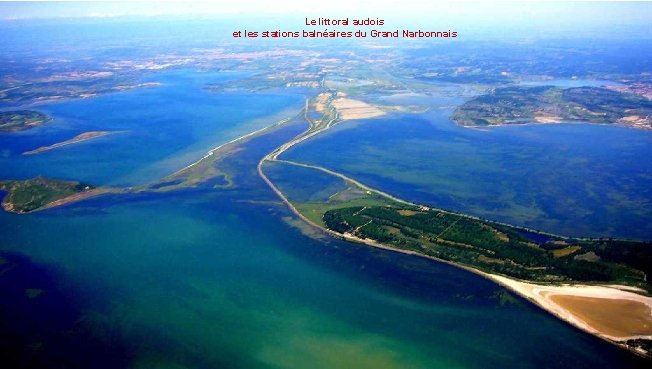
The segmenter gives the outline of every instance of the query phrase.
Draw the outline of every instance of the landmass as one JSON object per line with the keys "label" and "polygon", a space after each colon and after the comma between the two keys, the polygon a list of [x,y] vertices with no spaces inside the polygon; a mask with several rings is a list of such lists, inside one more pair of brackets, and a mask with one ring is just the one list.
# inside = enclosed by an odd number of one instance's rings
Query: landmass
{"label": "landmass", "polygon": [[89,131],[76,136],[71,139],[67,140],[47,146],[43,146],[33,150],[23,152],[23,155],[32,155],[37,154],[65,146],[108,135],[117,133],[119,132],[113,131]]}
{"label": "landmass", "polygon": [[0,90],[0,101],[25,104],[32,104],[78,98],[90,98],[109,93],[141,88],[147,88],[159,86],[159,82],[147,82],[141,83],[136,81],[133,75],[117,77],[108,72],[71,72],[58,74],[45,78],[39,78],[22,81],[12,81],[11,87]]}
{"label": "landmass", "polygon": [[[157,82],[141,82],[153,71],[175,68],[191,68],[203,71],[233,71],[249,73],[247,77],[230,79],[204,87],[215,92],[235,90],[263,91],[284,88],[313,89],[318,96],[306,102],[305,117],[309,129],[267,154],[259,163],[257,172],[297,217],[287,222],[302,222],[301,231],[309,235],[326,234],[354,242],[442,261],[468,270],[500,283],[571,324],[639,353],[652,352],[650,300],[650,243],[607,239],[572,238],[522,228],[404,201],[326,168],[280,159],[285,151],[349,119],[369,119],[391,111],[410,112],[453,107],[458,102],[417,100],[419,106],[379,106],[387,101],[378,98],[396,95],[428,97],[435,90],[450,90],[449,96],[471,99],[456,110],[453,119],[460,125],[473,127],[513,124],[583,122],[650,129],[651,80],[648,63],[639,62],[622,51],[625,44],[620,40],[597,47],[591,43],[578,43],[569,46],[566,40],[550,41],[545,46],[533,48],[528,42],[511,45],[489,41],[454,45],[430,45],[416,41],[404,49],[366,41],[355,50],[310,46],[303,49],[294,42],[291,49],[280,47],[271,50],[228,43],[222,47],[182,49],[152,47],[148,50],[129,49],[127,58],[119,48],[95,57],[7,55],[0,87],[0,101],[13,104],[29,104],[73,98],[89,98],[118,91],[157,86]],[[222,188],[233,187],[235,169],[224,164],[223,158],[243,151],[239,143],[290,121],[284,118],[275,124],[217,147],[196,162],[155,183],[126,190],[98,189],[75,182],[40,177],[23,181],[0,181],[0,189],[8,192],[1,203],[6,211],[25,213],[65,204],[107,192],[171,191],[207,184]],[[285,190],[264,173],[269,163],[316,170],[344,181],[346,188],[330,195],[327,201],[302,202],[291,198]],[[622,86],[601,88],[505,87],[523,81],[573,80],[577,79],[618,81]],[[32,154],[102,136],[101,131],[87,132],[72,139],[26,152]],[[6,128],[2,117],[0,131],[12,132],[37,126],[45,122],[10,123]],[[25,285],[20,292],[38,302],[42,290]],[[640,41],[635,46],[643,56],[649,51]],[[302,178],[297,178],[297,186],[303,186]]]}
{"label": "landmass", "polygon": [[606,88],[616,91],[630,93],[642,96],[648,99],[648,100],[652,100],[652,83],[644,83],[640,82],[636,83],[637,82],[628,84],[612,86],[606,86]]}
{"label": "landmass", "polygon": [[511,124],[544,123],[579,122],[605,124],[617,124],[630,127],[646,129],[652,129],[652,101],[645,97],[631,93],[596,87],[581,87],[564,89],[548,86],[539,87],[508,87],[496,88],[486,94],[474,98],[464,103],[455,110],[452,120],[463,126],[491,126]]}
{"label": "landmass", "polygon": [[19,110],[15,111],[8,111],[0,112],[0,132],[15,132],[27,130],[41,125],[45,123],[49,120],[48,116],[40,112],[31,110]]}
{"label": "landmass", "polygon": [[107,190],[98,188],[76,181],[70,181],[57,179],[53,179],[39,176],[32,179],[24,180],[6,180],[0,181],[0,189],[7,192],[2,201],[2,206],[5,211],[17,213],[27,213],[46,208],[57,206],[87,198],[103,193],[107,192]]}

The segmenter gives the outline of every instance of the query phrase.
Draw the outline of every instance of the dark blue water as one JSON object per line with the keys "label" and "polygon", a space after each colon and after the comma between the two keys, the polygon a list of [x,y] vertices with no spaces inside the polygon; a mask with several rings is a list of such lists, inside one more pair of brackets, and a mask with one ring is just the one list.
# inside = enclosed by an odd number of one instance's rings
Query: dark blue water
{"label": "dark blue water", "polygon": [[450,110],[438,110],[422,115],[397,115],[367,121],[349,122],[288,151],[283,157],[297,161],[321,165],[347,174],[367,184],[412,201],[455,210],[479,216],[571,236],[613,236],[646,239],[652,239],[652,167],[648,159],[652,154],[652,132],[619,127],[582,124],[566,124],[510,127],[499,127],[483,130],[458,127],[449,121]]}
{"label": "dark blue water", "polygon": [[331,196],[348,187],[342,179],[310,168],[306,168],[278,162],[267,162],[264,167],[265,173],[272,182],[293,202],[327,202]]}
{"label": "dark blue water", "polygon": [[[95,98],[71,100],[28,107],[49,114],[54,121],[37,128],[17,133],[0,134],[0,178],[27,178],[39,175],[82,180],[96,185],[129,185],[140,184],[155,180],[173,172],[201,158],[209,149],[297,113],[302,106],[304,99],[303,91],[277,93],[211,93],[204,89],[205,84],[246,77],[244,72],[198,72],[186,69],[167,71],[143,78],[140,82],[160,82],[160,86],[103,95]],[[119,133],[63,147],[36,155],[20,155],[26,151],[63,141],[87,131],[115,131]]]}

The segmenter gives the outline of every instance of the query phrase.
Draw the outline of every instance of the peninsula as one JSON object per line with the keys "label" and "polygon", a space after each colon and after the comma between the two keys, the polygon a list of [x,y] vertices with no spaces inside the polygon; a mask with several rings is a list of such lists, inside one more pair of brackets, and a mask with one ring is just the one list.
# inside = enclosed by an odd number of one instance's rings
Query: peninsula
{"label": "peninsula", "polygon": [[53,179],[39,176],[32,179],[24,180],[6,180],[0,181],[0,190],[8,192],[2,201],[2,206],[5,211],[17,213],[27,213],[87,198],[106,192],[108,190],[95,188],[92,186],[75,181],[69,181],[57,179]]}
{"label": "peninsula", "polygon": [[495,88],[488,93],[474,98],[464,103],[455,110],[452,119],[462,126],[491,126],[511,124],[546,123],[578,122],[604,124],[617,124],[633,128],[652,129],[652,101],[642,96],[610,89],[595,87],[583,87],[563,89],[551,86],[531,87],[518,87]]}

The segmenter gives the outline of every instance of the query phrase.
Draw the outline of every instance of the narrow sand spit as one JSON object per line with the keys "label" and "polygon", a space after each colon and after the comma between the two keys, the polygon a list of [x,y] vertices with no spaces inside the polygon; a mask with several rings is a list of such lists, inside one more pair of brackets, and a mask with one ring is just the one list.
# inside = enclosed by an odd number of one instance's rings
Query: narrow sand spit
{"label": "narrow sand spit", "polygon": [[125,132],[123,131],[90,131],[79,134],[71,139],[67,140],[47,146],[43,146],[33,150],[27,151],[22,153],[22,155],[32,155],[37,154],[65,146],[78,143],[89,140],[117,133]]}

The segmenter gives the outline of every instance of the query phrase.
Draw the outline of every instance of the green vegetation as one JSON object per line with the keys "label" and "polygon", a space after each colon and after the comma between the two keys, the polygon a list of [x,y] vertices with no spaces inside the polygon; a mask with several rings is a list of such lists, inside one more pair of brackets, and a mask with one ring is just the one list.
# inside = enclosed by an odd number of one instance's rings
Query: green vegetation
{"label": "green vegetation", "polygon": [[10,111],[0,112],[0,132],[14,132],[26,130],[41,125],[50,119],[44,114],[36,111],[26,110],[20,110],[18,111]]}
{"label": "green vegetation", "polygon": [[7,211],[23,213],[36,210],[53,202],[75,194],[81,193],[92,189],[91,186],[75,181],[69,181],[39,177],[27,180],[14,180],[0,181],[0,189],[8,192],[2,202],[3,208]]}
{"label": "green vegetation", "polygon": [[351,182],[321,171],[314,167],[302,166],[292,162],[278,160],[265,162],[263,167],[269,178],[288,199],[299,212],[312,222],[322,227],[326,226],[323,220],[324,213],[329,210],[344,208],[354,206],[368,207],[392,205],[394,202],[386,197],[371,191],[366,190]]}
{"label": "green vegetation", "polygon": [[[562,237],[537,235],[509,226],[442,211],[395,204],[391,206],[352,206],[325,210],[322,223],[329,229],[339,233],[348,233],[363,239],[370,239],[400,249],[413,251],[482,270],[491,273],[496,273],[527,280],[546,282],[560,282],[569,281],[621,283],[641,287],[652,290],[652,285],[647,282],[645,275],[652,272],[652,244],[648,243],[616,240],[567,239]],[[593,253],[598,258],[588,259],[577,256]]]}
{"label": "green vegetation", "polygon": [[454,113],[453,118],[458,124],[465,126],[482,126],[508,124],[519,124],[537,122],[583,122],[609,124],[617,123],[646,128],[652,128],[652,122],[649,118],[652,114],[652,102],[641,96],[611,90],[603,88],[585,87],[563,89],[547,86],[541,87],[515,87],[497,88],[487,94],[474,98],[458,107]]}
{"label": "green vegetation", "polygon": [[333,210],[351,207],[351,206],[364,207],[384,206],[392,202],[384,197],[374,193],[367,193],[360,190],[355,187],[350,187],[333,196],[326,202],[306,202],[294,204],[298,211],[302,213],[307,218],[316,224],[326,227],[324,220],[324,213]]}

